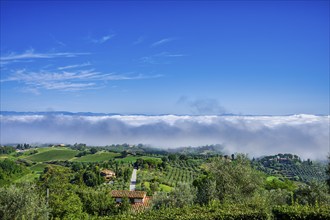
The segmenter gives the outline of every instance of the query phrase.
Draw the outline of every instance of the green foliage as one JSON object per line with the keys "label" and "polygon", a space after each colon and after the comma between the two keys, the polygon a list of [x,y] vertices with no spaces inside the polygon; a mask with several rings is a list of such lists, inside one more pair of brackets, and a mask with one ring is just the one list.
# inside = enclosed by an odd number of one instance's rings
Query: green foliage
{"label": "green foliage", "polygon": [[203,205],[208,204],[208,203],[216,198],[216,183],[215,179],[209,176],[205,175],[201,175],[199,178],[195,179],[193,183],[194,187],[196,187],[197,190],[196,203]]}
{"label": "green foliage", "polygon": [[161,184],[159,184],[159,187],[160,191],[169,192],[170,192],[174,189],[173,188],[167,185]]}
{"label": "green foliage", "polygon": [[194,201],[196,193],[194,189],[190,187],[190,185],[186,183],[180,183],[169,193],[161,192],[157,192],[153,198],[152,202],[153,204],[153,208],[155,209],[159,209],[163,207],[182,207],[190,205],[192,205]]}
{"label": "green foliage", "polygon": [[276,178],[268,179],[267,177],[267,180],[265,184],[265,188],[269,190],[274,189],[286,189],[290,191],[294,191],[297,188],[293,182],[294,181],[287,180],[289,179],[284,179],[283,181],[278,178],[274,177]]}
{"label": "green foliage", "polygon": [[9,154],[15,152],[16,149],[14,147],[8,146],[0,146],[0,155],[3,154]]}
{"label": "green foliage", "polygon": [[81,157],[86,155],[89,153],[86,151],[82,151],[80,152],[76,155],[74,156],[77,157]]}
{"label": "green foliage", "polygon": [[98,149],[94,147],[90,149],[90,153],[93,154],[97,153],[98,151]]}
{"label": "green foliage", "polygon": [[82,151],[86,150],[86,144],[81,143],[77,144],[79,143],[75,143],[74,145],[70,147],[72,149]]}
{"label": "green foliage", "polygon": [[50,165],[45,168],[43,173],[40,177],[40,179],[39,184],[46,188],[51,188],[58,189],[59,187],[60,186],[68,184],[73,175],[70,169],[64,167],[58,166],[54,166]]}
{"label": "green foliage", "polygon": [[220,157],[214,158],[211,162],[206,165],[207,170],[216,182],[216,196],[221,202],[227,201],[231,201],[240,202],[250,198],[254,195],[257,190],[261,187],[263,183],[263,179],[260,173],[251,167],[250,162],[246,156],[242,155],[237,155],[237,159],[234,161],[227,160]]}
{"label": "green foliage", "polygon": [[294,192],[295,202],[304,205],[309,205],[324,204],[330,205],[330,195],[327,191],[327,187],[325,183],[313,181],[307,185],[302,186],[299,188]]}
{"label": "green foliage", "polygon": [[82,201],[83,207],[84,212],[85,212],[91,215],[104,216],[115,214],[118,212],[114,199],[110,196],[109,197],[110,191],[106,189],[100,189],[96,190],[89,188],[82,188],[76,191]]}
{"label": "green foliage", "polygon": [[86,215],[83,211],[83,206],[81,201],[79,197],[75,192],[75,186],[69,183],[73,175],[70,169],[62,167],[56,166],[48,166],[43,173],[40,178],[40,182],[39,183],[44,192],[46,192],[46,189],[49,189],[49,198],[48,202],[51,209],[50,215],[52,218],[67,219],[82,219],[86,217]]}
{"label": "green foliage", "polygon": [[253,209],[246,207],[238,206],[229,206],[225,207],[217,206],[186,206],[182,208],[164,208],[157,210],[152,210],[141,213],[135,214],[129,214],[129,213],[122,215],[108,218],[106,219],[127,220],[152,220],[157,219],[180,220],[198,220],[202,219],[215,220],[223,220],[227,219],[232,220],[265,220],[269,218],[268,214],[258,209]]}
{"label": "green foliage", "polygon": [[28,169],[24,166],[13,161],[8,159],[4,159],[6,160],[0,161],[0,186],[3,186],[11,183],[15,180],[19,178],[25,174],[29,173]]}
{"label": "green foliage", "polygon": [[83,206],[79,196],[72,191],[68,189],[65,189],[61,191],[56,190],[54,191],[50,190],[49,203],[50,208],[51,206],[51,217],[55,218],[64,219],[81,219],[87,216],[83,212]]}
{"label": "green foliage", "polygon": [[18,149],[23,150],[29,149],[32,147],[28,144],[24,143],[25,144],[19,144],[15,147]]}
{"label": "green foliage", "polygon": [[306,161],[301,161],[297,155],[287,154],[280,154],[272,156],[266,156],[260,159],[253,161],[254,167],[270,175],[280,175],[285,177],[290,180],[301,181],[306,183],[315,180],[322,181],[326,180],[325,165],[317,162],[313,162],[309,159]]}
{"label": "green foliage", "polygon": [[179,155],[174,154],[170,154],[168,157],[169,160],[172,161],[173,161],[177,160],[178,156]]}
{"label": "green foliage", "polygon": [[174,207],[182,207],[188,205],[192,205],[194,201],[196,193],[194,189],[188,184],[186,183],[179,183],[170,194],[174,199],[175,197]]}
{"label": "green foliage", "polygon": [[45,197],[41,196],[38,192],[35,185],[26,184],[19,186],[12,185],[7,188],[0,188],[0,219],[6,220],[19,219],[48,219],[48,213],[49,211],[46,204]]}
{"label": "green foliage", "polygon": [[[243,205],[253,209],[258,209],[270,214],[272,210],[275,206],[281,205],[285,205],[291,202],[292,196],[292,192],[290,192],[284,189],[268,190],[263,189],[259,189],[254,195],[254,196],[249,199],[245,200],[239,202]],[[234,206],[237,202],[232,202]]]}
{"label": "green foliage", "polygon": [[162,164],[162,160],[160,158],[148,157],[145,156],[138,158],[134,164],[135,167],[148,169],[149,168],[156,168],[158,167]]}
{"label": "green foliage", "polygon": [[279,206],[274,208],[273,210],[273,214],[275,219],[284,220],[301,220],[310,219],[321,220],[330,219],[330,206],[300,206],[302,205],[289,206],[285,205],[287,206]]}
{"label": "green foliage", "polygon": [[165,192],[158,192],[153,195],[152,205],[153,209],[158,209],[156,210],[167,207],[165,208],[173,207],[173,205],[171,205],[175,202],[173,200],[174,198],[169,196],[169,194]]}
{"label": "green foliage", "polygon": [[124,181],[126,182],[130,181],[130,180],[132,173],[132,168],[124,168],[123,175]]}
{"label": "green foliage", "polygon": [[[93,187],[97,186],[103,183],[104,182],[104,178],[100,175],[100,171],[99,166],[95,165],[91,165],[83,169],[83,165],[79,166],[79,164],[73,167],[72,166],[72,170],[80,168],[79,169],[78,172],[76,171],[75,177],[73,181],[71,181],[78,184],[81,183],[81,179],[85,184],[86,186]],[[76,166],[77,166],[79,167],[77,168]]]}
{"label": "green foliage", "polygon": [[[273,213],[287,219],[322,218],[329,218],[324,213],[325,207],[329,207],[329,195],[325,184],[311,182],[307,184],[294,182],[276,175],[267,178],[251,167],[250,161],[243,155],[232,156],[232,160],[208,155],[192,155],[184,152],[163,156],[150,154],[146,155],[141,152],[139,147],[124,146],[127,156],[119,159],[120,152],[114,153],[98,147],[98,151],[79,158],[73,156],[79,151],[65,148],[38,148],[38,152],[30,149],[17,158],[10,156],[11,160],[3,158],[0,162],[0,184],[5,183],[33,181],[39,174],[38,187],[12,186],[8,188],[0,188],[0,219],[42,219],[47,217],[54,219],[197,219],[269,219]],[[121,204],[116,204],[109,194],[112,189],[128,189],[134,161],[140,167],[138,171],[137,188],[146,191],[153,197],[152,204],[153,209],[144,213],[134,213],[128,199],[124,199]],[[289,158],[297,164],[271,164],[283,170],[287,169],[287,174],[291,176],[290,169],[294,166],[299,165],[303,171],[305,166],[313,166],[317,167],[317,163],[301,163],[298,157],[289,154],[279,156]],[[104,180],[100,173],[100,169],[110,169],[116,172],[116,178],[110,184],[102,184]],[[73,147],[81,152],[88,152],[92,150],[84,145],[77,145]],[[303,178],[306,173],[299,174],[298,179]],[[31,198],[31,205],[26,202],[27,198]],[[45,195],[49,188],[49,198]],[[311,214],[305,210],[312,209]],[[5,154],[2,158],[9,157]],[[30,169],[31,173],[26,175]],[[42,161],[37,163],[32,161]],[[303,206],[297,204],[307,204]]]}
{"label": "green foliage", "polygon": [[131,206],[130,201],[126,196],[125,198],[123,198],[121,203],[119,207],[119,212],[123,213],[127,212],[131,210]]}

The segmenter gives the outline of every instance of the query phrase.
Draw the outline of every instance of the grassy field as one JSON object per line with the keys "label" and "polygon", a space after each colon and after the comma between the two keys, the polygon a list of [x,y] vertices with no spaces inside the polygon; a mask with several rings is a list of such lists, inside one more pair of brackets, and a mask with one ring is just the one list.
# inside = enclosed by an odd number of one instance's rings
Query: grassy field
{"label": "grassy field", "polygon": [[117,159],[118,161],[122,161],[128,163],[128,162],[131,163],[135,163],[138,157],[132,156],[128,156],[124,158]]}
{"label": "grassy field", "polygon": [[120,156],[120,153],[108,152],[100,151],[102,152],[98,152],[95,154],[89,154],[85,156],[80,157],[76,157],[72,159],[72,161],[87,162],[101,162],[106,161],[117,156]]}
{"label": "grassy field", "polygon": [[25,159],[36,162],[40,162],[53,161],[57,160],[60,161],[69,160],[73,158],[80,151],[73,150],[66,148],[46,148],[42,149],[42,153],[41,151],[40,153],[38,148],[38,153],[36,154],[25,157]]}

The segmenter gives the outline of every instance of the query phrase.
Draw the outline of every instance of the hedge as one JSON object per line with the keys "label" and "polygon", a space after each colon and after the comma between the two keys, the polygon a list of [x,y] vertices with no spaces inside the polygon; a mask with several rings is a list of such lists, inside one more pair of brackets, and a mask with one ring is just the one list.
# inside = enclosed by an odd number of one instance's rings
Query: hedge
{"label": "hedge", "polygon": [[274,219],[289,220],[299,220],[312,219],[319,220],[330,219],[330,206],[307,206],[297,205],[291,206],[285,205],[287,206],[278,206],[273,209],[273,211]]}
{"label": "hedge", "polygon": [[131,220],[129,219],[144,220],[195,220],[205,219],[216,220],[222,220],[226,219],[231,220],[264,220],[268,219],[268,214],[264,212],[256,210],[243,210],[239,211],[235,210],[236,211],[226,209],[212,208],[207,206],[203,207],[199,206],[189,206],[191,207],[179,208],[170,208],[158,210],[152,210],[137,214],[126,214],[114,217],[108,219]]}

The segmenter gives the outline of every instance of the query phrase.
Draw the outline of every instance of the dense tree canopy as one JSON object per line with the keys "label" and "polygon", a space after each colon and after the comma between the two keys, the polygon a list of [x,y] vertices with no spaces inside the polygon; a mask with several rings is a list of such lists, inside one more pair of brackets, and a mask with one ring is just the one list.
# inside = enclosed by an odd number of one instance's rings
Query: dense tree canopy
{"label": "dense tree canopy", "polygon": [[211,178],[215,180],[216,185],[215,194],[216,198],[223,202],[226,201],[240,202],[247,199],[251,198],[263,184],[263,178],[261,174],[257,171],[251,167],[249,159],[244,155],[237,155],[235,160],[224,159],[220,157],[213,158],[210,162],[206,164],[205,168],[211,177]]}
{"label": "dense tree canopy", "polygon": [[44,196],[40,195],[35,185],[25,184],[18,187],[12,185],[8,187],[4,188],[0,188],[0,219],[6,220],[19,219],[48,219],[49,211],[46,204],[46,200]]}

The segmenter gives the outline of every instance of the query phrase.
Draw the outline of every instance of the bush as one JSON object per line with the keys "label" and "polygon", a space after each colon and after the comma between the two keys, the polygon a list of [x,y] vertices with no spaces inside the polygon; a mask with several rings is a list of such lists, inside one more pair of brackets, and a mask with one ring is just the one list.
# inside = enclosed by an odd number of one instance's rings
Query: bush
{"label": "bush", "polygon": [[264,212],[259,210],[255,210],[244,207],[238,207],[232,206],[222,207],[200,206],[187,206],[183,208],[166,208],[164,209],[147,211],[143,213],[135,214],[126,214],[114,217],[108,219],[130,220],[128,219],[147,220],[161,219],[182,220],[198,220],[202,219],[217,220],[223,220],[227,219],[234,220],[238,219],[243,220],[264,220],[268,219],[268,214]]}
{"label": "bush", "polygon": [[288,220],[312,219],[319,220],[326,219],[330,219],[330,206],[313,206],[305,205],[307,206],[297,205],[291,206],[285,205],[287,206],[278,206],[273,209],[273,214],[275,219]]}

